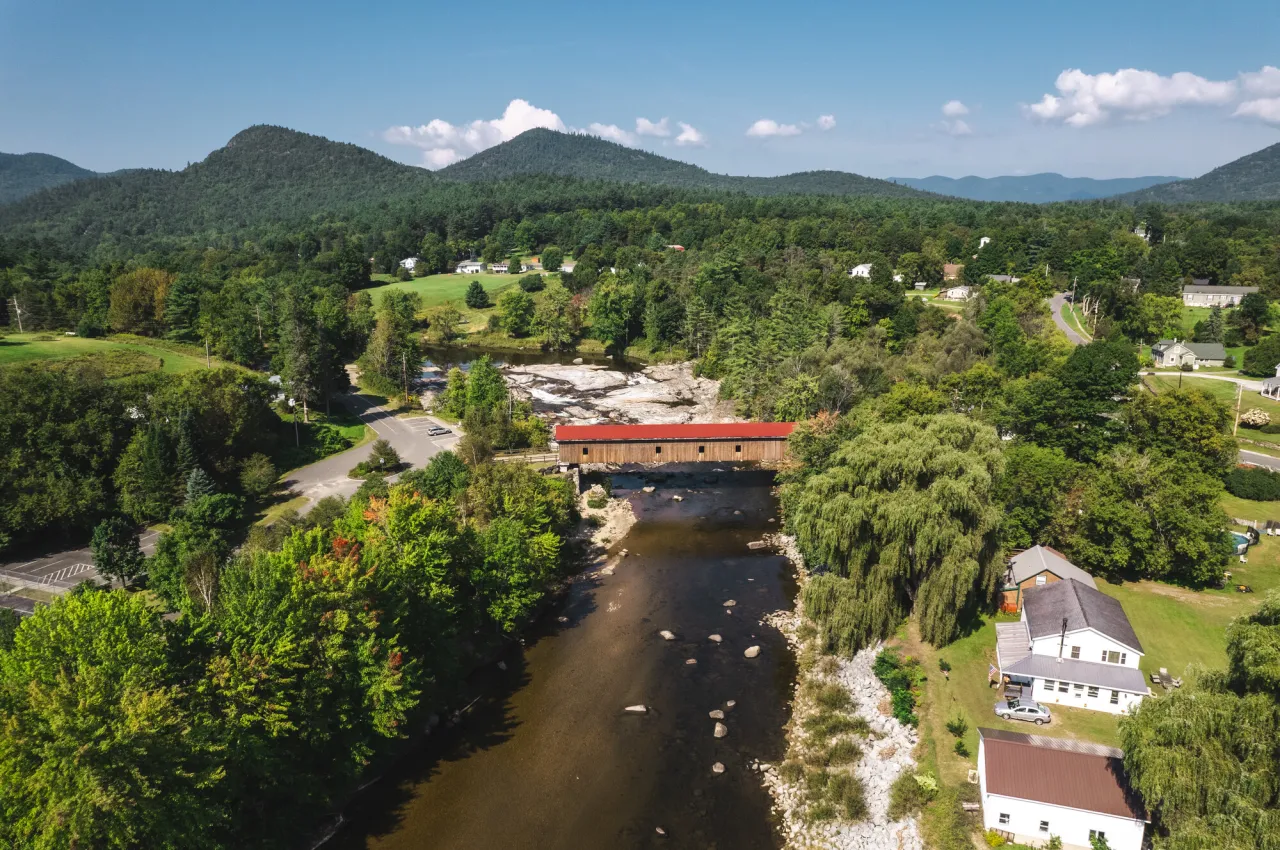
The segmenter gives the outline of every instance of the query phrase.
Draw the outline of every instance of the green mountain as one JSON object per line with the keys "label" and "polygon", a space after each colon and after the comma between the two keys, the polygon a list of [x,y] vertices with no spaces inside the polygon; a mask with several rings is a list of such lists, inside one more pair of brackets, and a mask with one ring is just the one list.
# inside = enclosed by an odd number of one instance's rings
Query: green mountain
{"label": "green mountain", "polygon": [[30,236],[44,236],[91,245],[108,235],[136,235],[173,236],[212,231],[226,232],[271,222],[289,222],[314,215],[346,210],[363,205],[408,197],[439,182],[429,171],[398,163],[361,147],[278,127],[259,125],[242,131],[205,159],[179,171],[137,169],[70,183],[28,197],[0,209],[0,232],[19,231]]}
{"label": "green mountain", "polygon": [[1154,187],[1124,195],[1121,199],[1130,202],[1159,202],[1163,203],[1206,202],[1269,201],[1280,200],[1280,142],[1221,166],[1198,178]]}
{"label": "green mountain", "polygon": [[47,188],[54,187],[85,178],[99,176],[94,172],[80,167],[68,161],[52,155],[40,153],[12,154],[0,153],[0,205],[11,203]]}
{"label": "green mountain", "polygon": [[546,129],[532,129],[512,139],[436,172],[443,179],[464,182],[494,180],[528,174],[547,174],[624,183],[636,183],[743,193],[757,195],[812,194],[900,197],[924,197],[922,193],[909,187],[845,172],[827,171],[804,172],[776,177],[744,177],[716,174],[699,167],[587,135],[562,133]]}
{"label": "green mountain", "polygon": [[1109,179],[1071,178],[1055,173],[1042,173],[1030,175],[983,178],[972,176],[957,178],[934,176],[923,178],[890,178],[896,182],[924,191],[981,201],[1042,203],[1104,198],[1145,189],[1160,184],[1167,184],[1182,178],[1167,176],[1154,176]]}

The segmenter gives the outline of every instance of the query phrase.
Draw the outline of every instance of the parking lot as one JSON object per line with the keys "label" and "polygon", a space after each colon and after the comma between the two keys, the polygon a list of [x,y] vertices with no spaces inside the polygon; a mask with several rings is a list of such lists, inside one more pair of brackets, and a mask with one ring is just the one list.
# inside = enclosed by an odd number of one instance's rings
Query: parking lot
{"label": "parking lot", "polygon": [[[86,548],[52,554],[44,557],[18,562],[0,563],[0,584],[10,591],[32,588],[57,593],[65,591],[86,580],[99,580],[99,575],[93,565],[92,553]],[[139,538],[145,554],[153,552],[159,532],[149,530]]]}

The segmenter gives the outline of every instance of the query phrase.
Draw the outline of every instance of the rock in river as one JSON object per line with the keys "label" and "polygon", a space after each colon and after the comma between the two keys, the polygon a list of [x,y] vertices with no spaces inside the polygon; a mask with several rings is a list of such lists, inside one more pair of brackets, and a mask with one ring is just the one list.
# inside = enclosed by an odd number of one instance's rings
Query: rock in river
{"label": "rock in river", "polygon": [[635,713],[642,714],[647,713],[647,707],[642,704],[626,706],[625,711],[629,713]]}
{"label": "rock in river", "polygon": [[733,607],[737,605],[736,600],[730,599],[723,603],[724,607],[728,608],[729,607]]}
{"label": "rock in river", "polygon": [[723,774],[725,771],[725,767],[721,762],[717,762],[713,764],[712,769],[713,773],[718,774]]}
{"label": "rock in river", "polygon": [[722,642],[722,636],[718,634],[713,634],[709,636],[709,640],[718,643]]}
{"label": "rock in river", "polygon": [[760,646],[751,646],[744,651],[744,656],[747,658],[754,658],[758,656],[760,652]]}
{"label": "rock in river", "polygon": [[709,718],[717,720],[723,720],[725,716],[724,712],[720,709],[709,711]]}
{"label": "rock in river", "polygon": [[659,633],[664,640],[670,641],[675,639],[675,635],[669,630],[663,629]]}
{"label": "rock in river", "polygon": [[728,731],[727,726],[720,722],[716,722],[714,729],[714,738],[722,738],[728,735]]}

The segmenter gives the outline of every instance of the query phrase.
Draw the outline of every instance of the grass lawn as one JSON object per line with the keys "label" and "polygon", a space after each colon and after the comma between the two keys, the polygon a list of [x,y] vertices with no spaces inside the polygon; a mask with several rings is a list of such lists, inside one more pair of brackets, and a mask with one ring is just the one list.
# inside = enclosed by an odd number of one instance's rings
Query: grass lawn
{"label": "grass lawn", "polygon": [[498,294],[518,281],[519,275],[481,273],[477,274],[444,274],[432,275],[407,281],[395,281],[391,275],[372,275],[373,279],[384,284],[367,290],[376,304],[381,293],[392,288],[417,293],[422,297],[424,308],[431,308],[455,301],[460,310],[465,308],[464,296],[472,281],[478,280],[489,294],[491,300],[495,300]]}
{"label": "grass lawn", "polygon": [[1070,303],[1065,303],[1062,314],[1063,318],[1069,326],[1087,340],[1092,339],[1092,335],[1087,329],[1088,326],[1087,321],[1077,306]]}
{"label": "grass lawn", "polygon": [[[205,357],[193,348],[132,336],[123,335],[94,339],[46,333],[28,333],[24,334],[7,334],[0,342],[0,366],[30,362],[81,359],[99,362],[112,374],[134,374],[141,372],[158,370],[168,373],[178,373],[206,367]],[[211,364],[216,367],[229,365],[214,358]]]}
{"label": "grass lawn", "polygon": [[[1184,338],[1189,340],[1194,339],[1194,327],[1197,322],[1208,320],[1212,308],[1204,307],[1190,307],[1184,305],[1182,312],[1182,326]],[[1244,346],[1226,348],[1227,355],[1234,356],[1237,367],[1242,364],[1243,355],[1246,349]],[[1222,310],[1224,321],[1231,308],[1227,308]]]}
{"label": "grass lawn", "polygon": [[[290,432],[294,419],[293,415],[273,408],[286,427],[286,435],[290,438],[279,446],[272,459],[284,478],[293,470],[313,463],[333,453],[325,451],[322,444],[313,437],[322,429],[336,431],[354,447],[362,445],[375,439],[377,433],[358,417],[339,404],[334,404],[332,414],[326,414],[322,410],[311,410],[309,414],[310,424],[302,434],[302,446],[294,446]],[[301,415],[297,419],[301,425]]]}

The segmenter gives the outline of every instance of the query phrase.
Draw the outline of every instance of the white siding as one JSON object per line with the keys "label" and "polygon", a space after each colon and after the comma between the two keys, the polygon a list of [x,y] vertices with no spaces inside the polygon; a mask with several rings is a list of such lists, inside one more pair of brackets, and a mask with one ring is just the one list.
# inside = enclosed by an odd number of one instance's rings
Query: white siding
{"label": "white siding", "polygon": [[[1122,690],[1114,690],[1104,687],[1097,687],[1095,696],[1090,696],[1092,686],[1085,683],[1066,682],[1067,689],[1065,693],[1061,691],[1062,681],[1052,680],[1053,690],[1046,689],[1046,680],[1035,678],[1032,690],[1032,700],[1047,705],[1058,705],[1102,711],[1114,714],[1128,714],[1145,696]],[[1115,704],[1111,702],[1114,693],[1116,700]]]}
{"label": "white siding", "polygon": [[1079,660],[1098,663],[1106,663],[1101,655],[1105,651],[1121,652],[1125,657],[1123,666],[1138,668],[1141,654],[1091,629],[1068,632],[1064,642],[1059,634],[1033,639],[1031,649],[1033,654],[1059,658],[1059,647],[1062,643],[1062,658],[1072,658],[1072,647],[1080,647]]}

